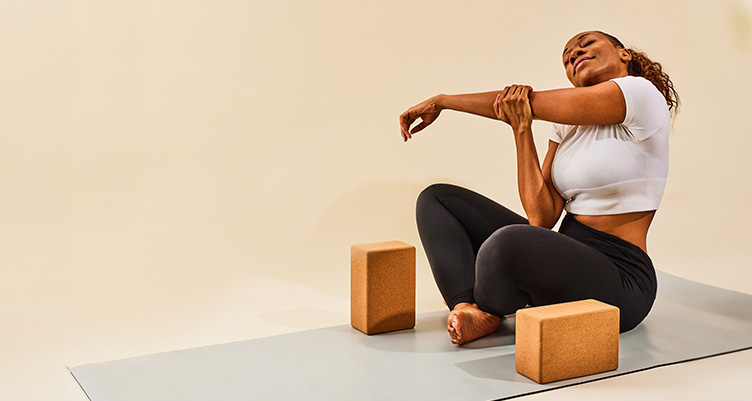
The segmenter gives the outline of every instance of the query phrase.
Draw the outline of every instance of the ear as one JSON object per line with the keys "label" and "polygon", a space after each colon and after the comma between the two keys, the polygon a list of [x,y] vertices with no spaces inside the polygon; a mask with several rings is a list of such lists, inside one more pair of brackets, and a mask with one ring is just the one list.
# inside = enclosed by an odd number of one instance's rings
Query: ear
{"label": "ear", "polygon": [[630,50],[626,49],[619,49],[619,55],[622,62],[628,62],[632,60],[632,54]]}

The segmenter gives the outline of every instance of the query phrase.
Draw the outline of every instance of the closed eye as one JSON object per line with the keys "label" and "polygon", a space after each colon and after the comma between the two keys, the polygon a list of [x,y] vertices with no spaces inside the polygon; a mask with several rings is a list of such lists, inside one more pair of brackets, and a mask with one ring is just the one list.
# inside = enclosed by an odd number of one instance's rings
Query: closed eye
{"label": "closed eye", "polygon": [[[586,47],[595,42],[595,40],[589,40],[582,44],[581,43],[581,47]],[[564,61],[564,66],[567,66],[569,63],[569,58],[571,57],[567,57]]]}

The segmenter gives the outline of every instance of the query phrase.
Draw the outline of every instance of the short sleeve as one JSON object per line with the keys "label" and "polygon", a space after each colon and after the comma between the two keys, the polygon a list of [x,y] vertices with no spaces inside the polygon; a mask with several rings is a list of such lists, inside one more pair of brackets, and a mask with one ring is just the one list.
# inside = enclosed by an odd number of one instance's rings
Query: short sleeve
{"label": "short sleeve", "polygon": [[635,141],[642,141],[649,138],[666,127],[670,124],[670,114],[664,97],[651,82],[641,77],[628,76],[612,79],[620,88],[626,102],[626,114],[622,125],[626,127],[632,135]]}
{"label": "short sleeve", "polygon": [[554,123],[552,126],[549,137],[550,140],[556,143],[561,143],[563,139],[563,133],[562,126],[559,124]]}

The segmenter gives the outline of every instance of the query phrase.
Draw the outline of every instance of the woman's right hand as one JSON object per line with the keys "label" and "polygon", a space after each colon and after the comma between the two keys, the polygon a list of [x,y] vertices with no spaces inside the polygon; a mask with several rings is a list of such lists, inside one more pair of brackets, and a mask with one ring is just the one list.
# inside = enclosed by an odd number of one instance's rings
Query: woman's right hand
{"label": "woman's right hand", "polygon": [[[436,97],[432,97],[410,108],[400,115],[401,134],[404,142],[412,138],[412,135],[422,130],[435,121],[438,117],[442,109],[440,107],[437,103]],[[419,118],[421,118],[421,122],[410,131],[410,126]]]}
{"label": "woman's right hand", "polygon": [[529,100],[529,94],[532,90],[532,87],[525,85],[512,85],[506,87],[502,92],[498,94],[494,103],[493,108],[498,119],[507,122],[515,132],[525,127],[529,127],[532,121],[532,112]]}

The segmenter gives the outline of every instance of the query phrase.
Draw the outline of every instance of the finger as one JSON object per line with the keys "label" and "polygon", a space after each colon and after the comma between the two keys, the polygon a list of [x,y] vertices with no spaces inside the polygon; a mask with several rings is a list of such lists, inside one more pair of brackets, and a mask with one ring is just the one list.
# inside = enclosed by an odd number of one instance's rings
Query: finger
{"label": "finger", "polygon": [[507,98],[502,96],[502,94],[497,94],[496,112],[497,118],[503,121],[508,121],[508,107],[506,103]]}
{"label": "finger", "polygon": [[428,124],[424,121],[422,121],[422,122],[415,127],[414,127],[410,133],[412,135],[413,135],[424,129]]}
{"label": "finger", "polygon": [[409,137],[409,128],[415,120],[416,119],[409,116],[409,112],[405,111],[407,112],[403,113],[400,117],[400,120],[401,130],[403,134]]}
{"label": "finger", "polygon": [[502,119],[502,118],[504,114],[502,110],[502,98],[501,94],[497,94],[497,96],[494,105],[494,111],[497,118]]}
{"label": "finger", "polygon": [[515,99],[517,103],[526,103],[529,99],[528,100],[528,95],[530,87],[526,85],[519,85],[517,94],[516,95]]}
{"label": "finger", "polygon": [[505,93],[504,100],[507,100],[514,97],[516,92],[518,89],[518,85],[512,85],[508,87],[508,91]]}
{"label": "finger", "polygon": [[503,106],[510,104],[510,103],[514,97],[514,88],[512,87],[510,87],[510,89],[504,96],[501,100]]}
{"label": "finger", "polygon": [[531,89],[531,87],[527,86],[523,86],[521,89],[520,95],[523,99],[527,99],[528,97],[529,92]]}
{"label": "finger", "polygon": [[507,86],[499,93],[497,97],[499,98],[501,104],[507,97],[511,88],[510,86]]}

